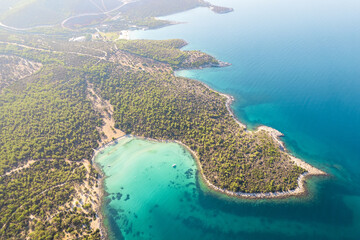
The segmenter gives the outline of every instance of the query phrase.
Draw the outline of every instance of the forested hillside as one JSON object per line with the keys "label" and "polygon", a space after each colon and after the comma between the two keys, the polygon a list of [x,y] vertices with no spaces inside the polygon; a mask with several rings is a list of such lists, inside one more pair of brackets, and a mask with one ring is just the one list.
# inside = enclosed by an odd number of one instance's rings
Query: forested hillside
{"label": "forested hillside", "polygon": [[[91,87],[102,99],[110,101],[114,108],[115,127],[129,134],[161,140],[179,140],[197,153],[204,177],[219,188],[250,193],[259,193],[290,190],[297,187],[297,179],[304,170],[294,165],[271,137],[264,132],[249,132],[235,122],[225,106],[226,98],[194,80],[176,77],[172,74],[174,69],[184,67],[183,62],[187,62],[186,67],[202,67],[214,64],[215,59],[205,53],[194,54],[178,49],[186,44],[183,40],[155,41],[121,41],[116,44],[100,42],[74,43],[36,36],[3,35],[0,44],[0,55],[24,59],[41,64],[41,68],[22,79],[8,80],[0,93],[0,214],[0,235],[2,239],[23,239],[26,235],[32,239],[91,238],[98,239],[100,235],[97,214],[100,197],[97,189],[99,184],[98,174],[89,163],[94,149],[99,146],[100,138],[99,126],[103,124],[102,117],[94,108],[89,97]],[[13,67],[19,62],[15,61]]]}
{"label": "forested hillside", "polygon": [[103,23],[110,24],[116,28],[126,29],[134,24],[143,27],[159,27],[168,24],[168,22],[155,19],[154,17],[168,15],[198,7],[209,7],[209,4],[201,0],[128,0],[124,1],[116,0],[64,0],[60,1],[54,0],[3,0],[0,9],[0,23],[10,28],[16,28],[30,31],[34,28],[40,28],[44,31],[50,32],[54,30],[61,34],[61,29],[76,29],[80,30],[90,26],[99,25]]}
{"label": "forested hillside", "polygon": [[[74,56],[67,56],[28,49],[14,45],[1,44],[1,53],[21,56],[30,60],[40,63],[44,66],[32,75],[15,81],[11,78],[3,78],[5,87],[0,95],[0,216],[0,239],[23,239],[27,236],[33,239],[60,239],[65,237],[74,238],[86,236],[90,239],[99,239],[99,231],[91,226],[91,222],[97,219],[95,215],[96,203],[96,195],[89,193],[86,201],[79,205],[75,204],[79,189],[86,184],[93,186],[97,185],[96,172],[91,167],[86,169],[84,159],[90,159],[94,150],[98,145],[99,134],[95,127],[103,124],[97,113],[92,109],[91,104],[87,97],[87,86],[82,77],[81,64],[81,57],[74,61]],[[16,68],[17,61],[12,61],[12,67]]]}
{"label": "forested hillside", "polygon": [[174,69],[185,68],[197,68],[203,66],[219,66],[220,63],[213,57],[199,51],[182,51],[179,49],[188,44],[184,40],[178,39],[174,39],[170,40],[165,40],[161,41],[157,40],[120,40],[116,42],[118,48],[127,52],[136,54],[144,57],[153,59],[161,62],[170,64]]}
{"label": "forested hillside", "polygon": [[[240,191],[249,193],[262,192],[286,191],[297,187],[297,179],[304,170],[292,164],[285,153],[281,152],[278,146],[269,135],[263,132],[255,133],[246,132],[244,128],[240,127],[230,115],[225,106],[225,98],[207,88],[196,81],[175,77],[169,73],[161,72],[149,73],[140,71],[136,72],[122,71],[114,66],[104,65],[92,66],[89,72],[93,73],[91,80],[100,92],[102,96],[108,99],[115,107],[114,115],[117,127],[129,134],[157,139],[181,141],[197,153],[205,176],[216,186],[236,192]],[[107,68],[107,75],[101,77],[102,68]]]}

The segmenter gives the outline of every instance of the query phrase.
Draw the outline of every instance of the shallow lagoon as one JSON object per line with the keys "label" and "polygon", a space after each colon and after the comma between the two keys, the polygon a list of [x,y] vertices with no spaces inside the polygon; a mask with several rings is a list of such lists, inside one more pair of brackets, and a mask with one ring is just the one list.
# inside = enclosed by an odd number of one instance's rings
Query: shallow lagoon
{"label": "shallow lagoon", "polygon": [[[311,195],[306,198],[298,199],[294,198],[278,200],[245,200],[228,197],[211,191],[204,186],[197,176],[196,164],[190,153],[181,146],[175,143],[162,143],[132,138],[123,138],[116,144],[108,147],[97,156],[95,161],[101,165],[106,177],[104,183],[107,194],[103,208],[105,219],[105,225],[109,232],[110,239],[266,239],[313,239],[339,239],[339,236],[352,236],[358,230],[354,229],[351,210],[343,203],[334,199],[330,201]],[[315,190],[313,181],[310,185],[313,193],[319,190]]]}

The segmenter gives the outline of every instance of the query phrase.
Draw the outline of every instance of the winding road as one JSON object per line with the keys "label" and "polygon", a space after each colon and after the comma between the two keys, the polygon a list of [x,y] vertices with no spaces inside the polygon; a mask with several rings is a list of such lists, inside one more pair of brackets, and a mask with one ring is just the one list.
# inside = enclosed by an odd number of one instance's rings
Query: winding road
{"label": "winding road", "polygon": [[6,42],[0,41],[0,44],[6,44],[13,45],[29,49],[46,52],[55,53],[63,53],[74,54],[80,56],[84,56],[96,58],[101,60],[105,60],[106,62],[107,52],[96,49],[92,49],[92,50],[96,50],[100,51],[104,53],[104,55],[103,57],[95,56],[90,54],[75,52],[70,52],[58,51],[46,49],[38,48],[25,45],[11,42]]}
{"label": "winding road", "polygon": [[96,4],[91,0],[90,0],[96,8],[97,8],[102,11],[99,13],[85,13],[74,16],[69,17],[62,21],[61,24],[62,28],[72,29],[70,28],[68,28],[64,25],[70,20],[75,19],[80,17],[89,16],[95,16],[106,15],[110,18],[114,17],[109,14],[112,13],[131,3],[137,2],[138,0],[126,0],[122,2],[122,4],[110,10],[106,11],[104,3],[103,2],[104,9],[102,9]]}
{"label": "winding road", "polygon": [[[86,16],[98,16],[105,15],[109,18],[114,18],[114,16],[109,15],[114,12],[131,3],[137,2],[139,0],[126,0],[122,1],[122,4],[110,10],[107,10],[103,0],[102,0],[102,4],[103,8],[97,4],[92,0],[88,1],[94,6],[102,12],[94,13],[84,13],[73,16],[71,16],[67,18],[61,22],[61,27],[65,29],[72,29],[65,26],[66,22],[73,19]],[[24,28],[13,27],[0,22],[0,28],[3,28],[8,30],[21,31],[27,31],[32,30],[38,28],[43,28],[54,27],[57,25],[40,25],[32,27]],[[118,16],[117,14],[115,17]]]}

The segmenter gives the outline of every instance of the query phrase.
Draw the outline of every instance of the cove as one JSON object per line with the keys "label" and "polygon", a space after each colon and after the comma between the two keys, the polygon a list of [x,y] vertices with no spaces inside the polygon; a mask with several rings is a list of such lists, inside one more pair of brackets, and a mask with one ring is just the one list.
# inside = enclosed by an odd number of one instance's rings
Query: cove
{"label": "cove", "polygon": [[[340,233],[347,233],[349,237],[355,232],[349,232],[349,225],[352,221],[351,212],[342,202],[322,202],[325,200],[316,197],[269,200],[248,200],[232,198],[213,192],[203,185],[197,174],[197,169],[195,161],[187,150],[177,143],[162,143],[129,137],[125,137],[97,154],[95,162],[101,166],[105,175],[104,183],[106,195],[104,199],[102,210],[104,218],[104,225],[109,235],[109,239],[290,239],[310,239],[317,235],[321,239],[338,239]],[[338,218],[333,218],[334,211],[323,211],[323,204],[327,208],[342,208],[342,212],[337,214]],[[315,185],[309,185],[313,192]],[[331,204],[342,204],[337,207]],[[333,229],[327,229],[330,224]]]}

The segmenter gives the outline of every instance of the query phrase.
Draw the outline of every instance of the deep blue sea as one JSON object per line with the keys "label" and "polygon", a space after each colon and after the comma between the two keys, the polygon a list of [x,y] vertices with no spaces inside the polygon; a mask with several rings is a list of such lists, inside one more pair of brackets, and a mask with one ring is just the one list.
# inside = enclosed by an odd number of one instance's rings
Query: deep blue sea
{"label": "deep blue sea", "polygon": [[[180,177],[171,180],[184,194],[191,193],[182,202],[178,196],[169,194],[170,203],[179,200],[179,204],[163,204],[143,205],[149,196],[135,198],[138,204],[152,213],[154,207],[163,213],[161,218],[155,214],[146,214],[149,232],[136,226],[136,221],[141,215],[136,218],[131,214],[111,215],[116,212],[136,212],[135,208],[126,208],[122,201],[112,200],[112,208],[104,207],[109,225],[113,224],[113,239],[120,239],[120,231],[125,239],[308,239],[360,239],[360,2],[356,0],[304,0],[300,1],[278,0],[224,0],[210,2],[235,8],[234,12],[221,15],[212,12],[204,7],[164,18],[184,23],[160,29],[148,31],[138,31],[131,33],[132,38],[160,39],[181,38],[190,43],[185,49],[201,50],[233,65],[229,67],[176,72],[177,74],[202,81],[219,91],[233,95],[236,99],[232,106],[237,117],[252,129],[259,125],[268,125],[284,133],[284,140],[288,149],[296,156],[331,174],[330,179],[309,179],[310,196],[300,199],[250,201],[233,199],[210,192],[195,179],[190,179],[192,185]],[[135,157],[137,150],[128,152],[128,157],[121,156],[118,161],[129,161]],[[151,194],[151,199],[163,198],[169,186],[163,186],[161,195]],[[173,153],[165,152],[170,156],[182,151],[173,146]],[[131,143],[130,149],[136,149],[135,144],[145,144],[140,142]],[[151,178],[151,170],[141,177]],[[131,231],[123,232],[132,223]],[[127,142],[117,148],[127,147]],[[165,156],[159,151],[159,159]],[[154,189],[160,190],[154,181]],[[121,191],[126,195],[125,185]],[[109,187],[108,192],[117,192]],[[171,166],[171,157],[167,164]],[[169,168],[169,177],[173,169]],[[122,176],[117,176],[119,182]]]}

